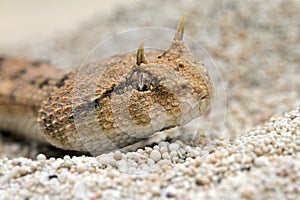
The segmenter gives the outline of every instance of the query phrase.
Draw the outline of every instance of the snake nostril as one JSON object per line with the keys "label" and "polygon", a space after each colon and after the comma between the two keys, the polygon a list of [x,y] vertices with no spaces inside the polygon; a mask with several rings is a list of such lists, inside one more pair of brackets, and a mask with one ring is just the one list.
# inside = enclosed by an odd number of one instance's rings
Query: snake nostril
{"label": "snake nostril", "polygon": [[200,98],[201,101],[206,99],[207,97],[207,95],[205,95]]}

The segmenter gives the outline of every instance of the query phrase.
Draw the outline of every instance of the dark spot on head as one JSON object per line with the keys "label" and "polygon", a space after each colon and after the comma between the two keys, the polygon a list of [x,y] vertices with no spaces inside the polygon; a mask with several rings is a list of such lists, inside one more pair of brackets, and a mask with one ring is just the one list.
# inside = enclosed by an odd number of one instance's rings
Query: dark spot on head
{"label": "dark spot on head", "polygon": [[184,64],[180,63],[178,65],[177,63],[175,70],[178,71],[179,71],[179,69],[184,67]]}
{"label": "dark spot on head", "polygon": [[178,66],[179,68],[183,68],[184,66],[184,64],[183,63],[179,63]]}
{"label": "dark spot on head", "polygon": [[58,81],[55,85],[58,87],[61,87],[65,85],[65,81],[68,79],[68,75],[64,75],[66,76],[63,76],[63,78],[59,80]]}
{"label": "dark spot on head", "polygon": [[115,84],[113,84],[111,88],[108,89],[103,92],[102,97],[110,97],[112,92],[114,91]]}
{"label": "dark spot on head", "polygon": [[162,52],[163,53],[156,58],[161,59],[163,57],[167,54],[169,50]]}
{"label": "dark spot on head", "polygon": [[50,79],[48,78],[47,77],[44,81],[39,84],[39,87],[40,89],[45,86],[49,84]]}
{"label": "dark spot on head", "polygon": [[114,87],[111,88],[107,90],[102,94],[100,98],[94,99],[93,102],[95,106],[95,108],[100,107],[101,105],[101,103],[100,103],[102,99],[109,98],[110,98],[113,91],[114,91]]}

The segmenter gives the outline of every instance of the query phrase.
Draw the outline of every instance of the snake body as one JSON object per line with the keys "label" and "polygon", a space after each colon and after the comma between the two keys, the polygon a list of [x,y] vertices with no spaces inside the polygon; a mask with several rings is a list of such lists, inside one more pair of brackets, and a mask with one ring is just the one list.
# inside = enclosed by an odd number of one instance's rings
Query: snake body
{"label": "snake body", "polygon": [[24,59],[18,59],[2,56],[0,60],[0,129],[10,131],[41,142],[47,142],[57,147],[68,150],[97,152],[101,153],[128,146],[151,136],[159,131],[185,124],[202,114],[209,109],[214,88],[208,73],[202,62],[196,59],[182,40],[184,18],[182,18],[178,25],[175,36],[168,50],[160,52],[153,52],[145,53],[142,44],[138,49],[137,53],[130,53],[110,57],[100,61],[89,64],[80,69],[68,72],[44,62]]}

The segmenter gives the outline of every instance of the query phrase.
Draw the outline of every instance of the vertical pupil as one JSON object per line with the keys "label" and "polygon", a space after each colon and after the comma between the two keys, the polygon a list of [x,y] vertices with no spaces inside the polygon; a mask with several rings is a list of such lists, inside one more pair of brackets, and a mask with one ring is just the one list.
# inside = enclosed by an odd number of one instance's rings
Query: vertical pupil
{"label": "vertical pupil", "polygon": [[139,89],[142,90],[144,86],[143,73],[141,73],[139,79]]}
{"label": "vertical pupil", "polygon": [[148,90],[147,84],[145,83],[145,79],[147,76],[147,74],[145,73],[140,73],[138,79],[138,90],[140,91],[144,91]]}

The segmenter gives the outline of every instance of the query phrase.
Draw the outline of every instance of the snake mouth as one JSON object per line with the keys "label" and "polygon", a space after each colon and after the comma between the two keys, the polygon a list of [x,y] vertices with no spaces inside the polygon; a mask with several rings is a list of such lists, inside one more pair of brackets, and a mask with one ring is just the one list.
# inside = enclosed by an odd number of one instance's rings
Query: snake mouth
{"label": "snake mouth", "polygon": [[165,127],[158,131],[159,132],[166,131],[164,130],[169,130],[173,128],[177,127],[177,125],[172,125]]}

